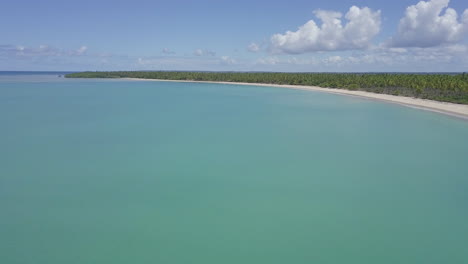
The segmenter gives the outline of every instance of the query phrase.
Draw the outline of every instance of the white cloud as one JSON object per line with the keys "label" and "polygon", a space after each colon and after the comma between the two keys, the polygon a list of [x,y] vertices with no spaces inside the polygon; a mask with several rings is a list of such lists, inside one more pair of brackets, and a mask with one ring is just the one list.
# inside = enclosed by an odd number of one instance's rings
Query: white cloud
{"label": "white cloud", "polygon": [[321,20],[322,24],[319,26],[312,20],[309,21],[294,32],[288,31],[284,34],[276,34],[271,37],[271,52],[295,54],[318,51],[330,51],[341,50],[362,49],[368,47],[372,39],[379,33],[381,20],[380,17],[380,11],[373,11],[367,7],[360,8],[353,5],[346,14],[345,18],[348,22],[343,27],[342,22],[342,14],[338,12],[318,10],[314,11],[315,16]]}
{"label": "white cloud", "polygon": [[343,61],[343,58],[340,56],[333,56],[329,57],[323,60],[325,63],[330,64],[335,64],[339,63]]}
{"label": "white cloud", "polygon": [[149,61],[147,60],[142,59],[144,58],[138,58],[137,63],[140,65],[145,65],[149,63]]}
{"label": "white cloud", "polygon": [[315,57],[306,57],[302,56],[300,57],[292,56],[284,57],[270,56],[266,56],[268,57],[263,57],[258,59],[254,61],[254,65],[267,65],[271,66],[276,65],[286,65],[284,66],[291,65],[317,65],[322,62],[322,61]]}
{"label": "white cloud", "polygon": [[164,54],[170,55],[175,54],[175,52],[168,48],[163,48],[161,52]]}
{"label": "white cloud", "polygon": [[351,66],[362,67],[373,67],[388,70],[394,69],[397,71],[459,71],[468,66],[468,45],[456,44],[451,45],[444,45],[436,47],[426,48],[390,48],[379,48],[344,58],[342,62]]}
{"label": "white cloud", "polygon": [[228,56],[222,56],[221,58],[221,62],[224,64],[231,65],[236,63],[236,60]]}
{"label": "white cloud", "polygon": [[405,48],[397,48],[393,47],[395,48],[389,48],[388,51],[396,53],[406,53],[408,50]]}
{"label": "white cloud", "polygon": [[216,52],[208,50],[197,49],[192,53],[196,56],[215,56],[216,54]]}
{"label": "white cloud", "polygon": [[260,47],[259,45],[255,43],[251,43],[247,48],[248,51],[252,52],[256,52],[260,51]]}
{"label": "white cloud", "polygon": [[400,21],[397,34],[390,40],[389,45],[395,47],[432,47],[447,43],[454,43],[461,40],[465,36],[468,31],[468,9],[464,11],[461,21],[459,22],[457,13],[453,8],[448,8],[449,0],[432,0],[428,1],[421,1],[417,4],[408,7],[404,16]]}
{"label": "white cloud", "polygon": [[221,67],[225,69],[231,69],[240,63],[233,58],[229,56],[213,57],[209,56],[205,57],[187,56],[151,56],[149,57],[139,57],[127,58],[132,61],[125,60],[126,65],[121,66],[128,69],[130,67],[131,70],[162,70],[205,71],[220,70]]}
{"label": "white cloud", "polygon": [[343,71],[348,72],[389,71],[402,72],[407,71],[411,72],[464,71],[468,66],[468,45],[462,44],[454,44],[428,48],[398,48],[372,47],[368,49],[349,52],[340,52],[336,55],[327,56],[327,53],[310,55],[288,56],[269,56],[258,59],[254,62],[255,70],[290,71],[305,71],[309,72],[320,71]]}
{"label": "white cloud", "polygon": [[76,49],[76,54],[79,55],[80,55],[84,54],[87,50],[88,49],[87,46],[81,46],[77,51]]}
{"label": "white cloud", "polygon": [[88,49],[87,46],[82,46],[75,50],[68,50],[62,49],[47,45],[40,45],[36,48],[32,47],[28,47],[20,45],[0,45],[0,51],[10,56],[35,57],[57,57],[64,56],[62,57],[71,56],[76,56],[87,55],[86,53]]}
{"label": "white cloud", "polygon": [[257,64],[270,65],[275,65],[279,63],[280,63],[280,61],[278,57],[264,57],[266,58],[261,58],[256,61]]}

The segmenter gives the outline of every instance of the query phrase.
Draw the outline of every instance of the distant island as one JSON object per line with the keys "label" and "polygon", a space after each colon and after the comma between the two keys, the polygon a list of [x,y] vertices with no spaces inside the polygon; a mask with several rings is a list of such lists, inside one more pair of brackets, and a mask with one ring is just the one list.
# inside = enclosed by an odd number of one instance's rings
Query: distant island
{"label": "distant island", "polygon": [[468,74],[464,73],[460,74],[425,74],[383,73],[290,73],[256,72],[191,72],[175,71],[171,72],[163,71],[110,71],[108,72],[83,72],[66,74],[65,78],[126,78],[193,81],[233,82],[285,85],[312,86],[337,89],[344,89],[354,91],[362,91],[380,94],[385,94],[426,99],[444,102],[448,102],[460,104],[468,104]]}

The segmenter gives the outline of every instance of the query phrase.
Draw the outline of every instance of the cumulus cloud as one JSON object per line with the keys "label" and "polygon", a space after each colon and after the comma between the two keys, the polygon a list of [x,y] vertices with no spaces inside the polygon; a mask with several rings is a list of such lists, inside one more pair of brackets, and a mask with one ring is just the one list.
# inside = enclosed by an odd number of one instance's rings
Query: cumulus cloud
{"label": "cumulus cloud", "polygon": [[140,57],[140,58],[137,59],[137,64],[141,65],[145,65],[150,63],[150,61],[148,60],[146,60]]}
{"label": "cumulus cloud", "polygon": [[319,59],[315,57],[302,57],[304,56],[298,57],[294,56],[282,57],[281,58],[276,56],[266,56],[268,57],[263,57],[258,59],[253,63],[256,65],[266,65],[271,66],[278,65],[276,66],[282,65],[286,66],[291,65],[317,65],[323,62]]}
{"label": "cumulus cloud", "polygon": [[86,47],[88,46],[81,46],[80,48],[74,51],[70,51],[70,55],[84,55],[86,52],[88,48]]}
{"label": "cumulus cloud", "polygon": [[163,48],[161,52],[164,54],[169,55],[175,54],[175,52],[168,48]]}
{"label": "cumulus cloud", "polygon": [[275,65],[281,62],[279,58],[277,57],[272,57],[268,56],[270,57],[261,58],[256,61],[257,64],[270,65]]}
{"label": "cumulus cloud", "polygon": [[297,54],[309,52],[361,49],[368,47],[375,36],[379,33],[381,21],[380,14],[380,10],[374,11],[367,7],[360,8],[353,5],[343,17],[348,21],[344,26],[342,23],[342,14],[338,12],[319,10],[314,11],[315,16],[323,23],[319,26],[313,19],[303,25],[296,31],[288,31],[284,34],[276,34],[271,37],[271,51],[278,53],[282,53]]}
{"label": "cumulus cloud", "polygon": [[259,45],[255,43],[251,43],[247,48],[248,51],[252,52],[256,52],[260,51],[260,47]]}
{"label": "cumulus cloud", "polygon": [[232,65],[236,63],[236,60],[228,56],[221,56],[221,61],[223,64]]}
{"label": "cumulus cloud", "polygon": [[432,0],[428,1],[421,1],[417,4],[408,7],[404,16],[400,21],[397,34],[389,42],[389,46],[398,47],[432,47],[448,43],[454,43],[461,40],[465,36],[468,31],[468,9],[465,10],[460,21],[459,21],[457,12],[453,8],[448,8],[449,0]]}
{"label": "cumulus cloud", "polygon": [[208,50],[198,49],[197,49],[192,53],[196,56],[215,56],[216,54],[216,52]]}
{"label": "cumulus cloud", "polygon": [[325,63],[330,64],[335,64],[339,63],[343,61],[343,58],[340,56],[331,56],[323,60]]}

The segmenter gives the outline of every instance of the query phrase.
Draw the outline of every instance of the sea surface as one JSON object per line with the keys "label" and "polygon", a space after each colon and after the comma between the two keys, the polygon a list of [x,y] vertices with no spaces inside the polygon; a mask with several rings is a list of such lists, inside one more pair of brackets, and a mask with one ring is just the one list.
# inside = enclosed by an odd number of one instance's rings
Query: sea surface
{"label": "sea surface", "polygon": [[468,263],[468,122],[439,114],[366,99],[316,92],[278,88],[215,84],[61,78],[62,73],[13,73],[0,73],[0,263],[11,264],[173,263],[228,264],[303,264],[307,263],[328,264],[393,264]]}

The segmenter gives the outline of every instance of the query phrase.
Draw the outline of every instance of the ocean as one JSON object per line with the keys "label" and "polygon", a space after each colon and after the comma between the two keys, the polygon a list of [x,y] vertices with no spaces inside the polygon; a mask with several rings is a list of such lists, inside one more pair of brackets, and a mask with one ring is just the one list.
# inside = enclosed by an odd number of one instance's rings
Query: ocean
{"label": "ocean", "polygon": [[61,78],[62,73],[31,73],[5,72],[0,74],[0,263],[30,264],[135,263],[237,263],[294,263],[393,264],[468,263],[468,121],[440,114],[366,99],[316,92],[280,88],[219,84]]}

